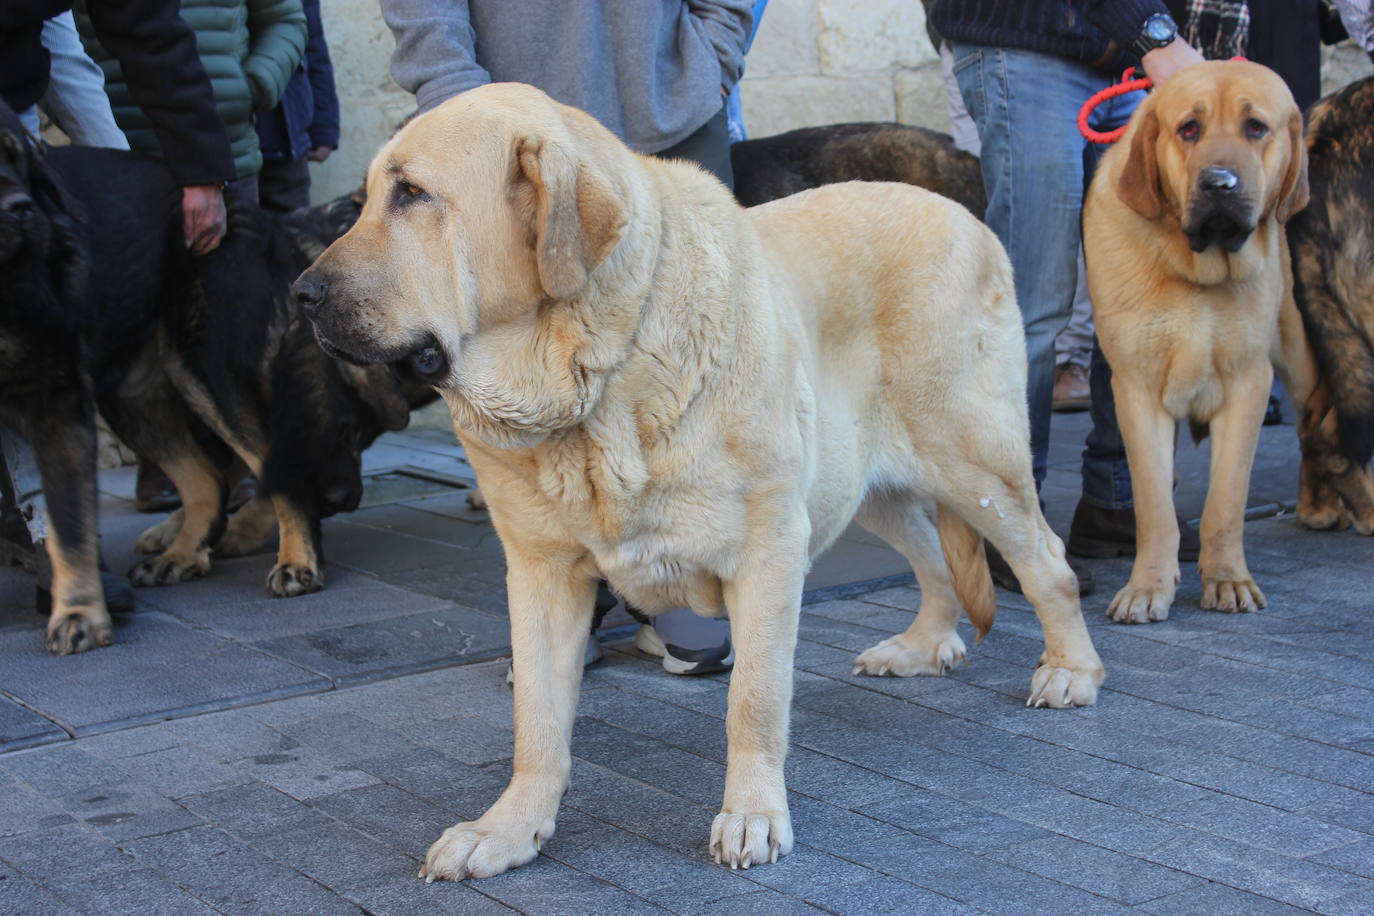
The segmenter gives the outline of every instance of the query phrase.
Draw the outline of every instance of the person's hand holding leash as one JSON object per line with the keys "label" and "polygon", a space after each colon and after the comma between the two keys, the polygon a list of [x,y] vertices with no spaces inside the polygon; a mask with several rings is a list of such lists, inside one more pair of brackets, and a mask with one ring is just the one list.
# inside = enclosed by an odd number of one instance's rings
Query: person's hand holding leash
{"label": "person's hand holding leash", "polygon": [[215,249],[223,238],[227,227],[227,217],[222,190],[215,185],[184,186],[182,203],[183,215],[183,230],[186,246],[196,255],[203,255]]}
{"label": "person's hand holding leash", "polygon": [[1181,38],[1176,37],[1171,43],[1163,47],[1150,51],[1143,56],[1142,63],[1145,73],[1157,87],[1178,71],[1193,64],[1202,62],[1204,58],[1198,51]]}

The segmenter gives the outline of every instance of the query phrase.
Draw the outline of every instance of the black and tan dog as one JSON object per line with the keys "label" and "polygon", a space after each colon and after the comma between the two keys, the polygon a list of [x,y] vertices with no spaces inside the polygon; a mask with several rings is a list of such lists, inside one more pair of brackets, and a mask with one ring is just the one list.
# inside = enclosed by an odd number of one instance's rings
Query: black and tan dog
{"label": "black and tan dog", "polygon": [[48,527],[47,546],[53,569],[51,616],[47,631],[47,647],[60,655],[111,643],[112,627],[99,578],[96,512],[94,411],[91,378],[85,363],[82,330],[92,322],[86,292],[88,257],[72,204],[12,111],[0,101],[0,419],[31,443],[47,495]]}
{"label": "black and tan dog", "polygon": [[888,181],[916,185],[957,201],[981,219],[986,208],[986,196],[978,158],[955,147],[949,135],[918,127],[889,122],[859,122],[797,129],[777,135],[734,143],[730,150],[736,197],[743,206],[753,206],[818,186],[848,181]]}
{"label": "black and tan dog", "polygon": [[1361,534],[1374,534],[1374,481],[1369,466],[1374,450],[1374,276],[1369,269],[1374,262],[1374,78],[1370,76],[1322,99],[1309,111],[1306,135],[1311,201],[1287,226],[1293,256],[1294,294],[1320,371],[1299,429],[1304,457],[1298,519],[1311,528],[1342,528],[1352,523]]}
{"label": "black and tan dog", "polygon": [[[15,131],[13,149],[29,167],[17,185],[52,186],[54,199],[73,202],[61,213],[75,255],[67,255],[71,283],[47,295],[68,304],[60,309],[13,284],[6,286],[41,326],[36,330],[7,328],[6,403],[36,404],[44,422],[17,422],[41,456],[67,455],[59,484],[45,487],[53,520],[54,608],[47,646],[59,655],[106,644],[113,638],[98,587],[59,585],[73,579],[88,583],[96,568],[93,399],[119,438],[169,473],[184,507],[142,536],[137,549],[152,554],[133,566],[129,577],[138,585],[173,584],[208,572],[211,553],[234,555],[256,550],[279,527],[281,547],[267,586],[276,597],[303,594],[323,587],[320,518],[356,507],[361,496],[360,451],[384,430],[404,427],[412,404],[433,396],[420,388],[413,392],[384,367],[364,369],[339,363],[323,352],[287,292],[291,279],[356,218],[361,201],[345,198],[317,209],[277,218],[230,196],[228,234],[218,250],[195,259],[184,248],[180,235],[179,191],[162,165],[130,153],[82,148],[57,148],[38,161]],[[259,477],[258,495],[226,521],[227,473],[241,464]],[[68,542],[80,542],[83,576],[61,575],[76,562],[59,558]],[[72,408],[57,410],[61,398],[71,398]],[[60,447],[45,442],[48,434],[61,438]]]}

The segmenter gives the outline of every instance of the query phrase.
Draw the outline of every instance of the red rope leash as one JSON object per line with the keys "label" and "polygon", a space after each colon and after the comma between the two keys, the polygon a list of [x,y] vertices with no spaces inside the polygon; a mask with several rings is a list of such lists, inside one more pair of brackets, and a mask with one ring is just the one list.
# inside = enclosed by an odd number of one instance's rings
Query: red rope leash
{"label": "red rope leash", "polygon": [[1153,88],[1153,83],[1148,77],[1132,78],[1136,68],[1129,68],[1123,75],[1121,83],[1109,87],[1094,94],[1084,103],[1078,115],[1077,124],[1081,134],[1090,141],[1100,143],[1112,143],[1119,139],[1127,129],[1125,125],[1109,132],[1098,132],[1089,127],[1088,120],[1093,110],[1103,102],[1111,98],[1141,89]]}

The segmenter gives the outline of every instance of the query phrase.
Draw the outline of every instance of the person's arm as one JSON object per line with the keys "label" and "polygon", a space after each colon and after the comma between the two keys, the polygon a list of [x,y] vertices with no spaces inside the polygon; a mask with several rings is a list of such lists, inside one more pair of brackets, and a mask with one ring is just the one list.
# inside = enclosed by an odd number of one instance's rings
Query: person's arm
{"label": "person's arm", "polygon": [[300,63],[307,42],[307,22],[300,0],[248,0],[248,26],[251,48],[243,67],[252,91],[254,111],[260,113],[270,110],[276,106]]}
{"label": "person's arm", "polygon": [[752,10],[753,0],[686,0],[688,11],[697,23],[698,28],[714,49],[721,66],[721,85],[723,94],[727,94],[739,80],[742,74],[745,54],[753,21]]}
{"label": "person's arm", "polygon": [[308,41],[304,59],[313,99],[313,117],[308,129],[311,147],[307,157],[314,161],[325,161],[332,150],[338,147],[340,134],[340,112],[329,51],[321,20],[319,0],[302,0],[308,24]]}
{"label": "person's arm", "polygon": [[194,33],[179,16],[179,0],[103,0],[89,5],[88,12],[100,42],[118,59],[134,100],[152,121],[167,164],[177,183],[183,187],[183,231],[186,244],[197,255],[216,248],[225,231],[226,219],[221,186],[235,177],[235,169],[225,128],[216,109],[210,83],[197,52]]}
{"label": "person's arm", "polygon": [[391,75],[397,84],[414,94],[420,111],[426,111],[460,92],[491,81],[490,74],[476,62],[475,40],[466,0],[381,0],[382,14],[397,43],[391,62]]}
{"label": "person's arm", "polygon": [[1333,0],[1346,31],[1355,42],[1374,58],[1374,4],[1369,0]]}

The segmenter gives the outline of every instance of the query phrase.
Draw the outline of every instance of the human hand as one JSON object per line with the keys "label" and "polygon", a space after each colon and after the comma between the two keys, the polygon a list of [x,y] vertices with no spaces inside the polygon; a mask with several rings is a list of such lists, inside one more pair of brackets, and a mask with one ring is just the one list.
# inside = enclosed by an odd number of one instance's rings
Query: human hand
{"label": "human hand", "polygon": [[1150,51],[1143,56],[1142,63],[1146,74],[1157,87],[1179,70],[1205,60],[1198,51],[1181,38],[1176,38],[1169,45]]}
{"label": "human hand", "polygon": [[326,146],[317,146],[307,151],[305,158],[309,161],[321,163],[325,162],[329,157],[334,148]]}
{"label": "human hand", "polygon": [[227,227],[227,217],[222,190],[216,185],[184,186],[182,199],[183,221],[183,233],[186,246],[194,255],[203,255],[215,249],[223,238]]}

